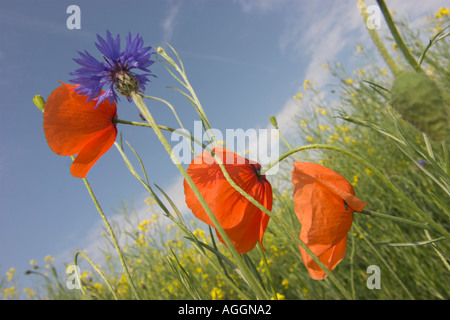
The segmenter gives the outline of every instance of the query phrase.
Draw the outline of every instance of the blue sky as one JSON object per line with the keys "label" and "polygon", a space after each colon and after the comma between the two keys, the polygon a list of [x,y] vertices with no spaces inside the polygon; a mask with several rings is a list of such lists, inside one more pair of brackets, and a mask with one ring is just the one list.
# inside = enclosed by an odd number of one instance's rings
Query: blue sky
{"label": "blue sky", "polygon": [[[290,121],[297,105],[291,97],[302,91],[304,79],[308,79],[321,86],[332,81],[321,65],[338,60],[350,70],[357,64],[356,45],[372,47],[355,1],[251,0],[119,1],[115,0],[75,1],[24,1],[0,0],[0,149],[0,273],[14,267],[20,275],[29,267],[29,260],[36,259],[41,266],[46,255],[57,257],[56,265],[71,261],[74,249],[85,249],[89,254],[96,251],[102,226],[100,218],[81,180],[70,176],[71,159],[54,154],[47,145],[42,127],[42,114],[33,106],[32,97],[38,93],[45,98],[59,85],[58,81],[68,82],[77,65],[73,60],[77,55],[76,51],[87,51],[100,58],[94,45],[97,33],[104,37],[107,29],[123,38],[129,33],[142,35],[147,46],[164,46],[167,41],[178,51],[186,68],[188,76],[214,128],[220,129],[270,128],[269,116],[277,115],[281,128],[286,130],[295,126]],[[115,208],[126,202],[139,210],[144,207],[145,191],[129,173],[114,146],[89,172],[88,179],[106,214],[112,219],[117,214]],[[150,129],[120,126],[117,128],[142,156],[151,181],[163,187],[183,207],[183,201],[180,174]],[[157,76],[147,88],[146,94],[167,99],[173,104],[186,127],[191,129],[197,117],[192,107],[181,95],[165,87],[177,84],[159,63],[150,68]],[[446,1],[387,1],[388,6],[416,21],[446,5]],[[150,107],[158,123],[174,127],[179,127],[171,112],[164,105],[151,103]],[[70,30],[66,28],[67,7],[74,4],[81,8],[81,30]],[[120,119],[140,121],[136,107],[123,99],[117,107]]]}

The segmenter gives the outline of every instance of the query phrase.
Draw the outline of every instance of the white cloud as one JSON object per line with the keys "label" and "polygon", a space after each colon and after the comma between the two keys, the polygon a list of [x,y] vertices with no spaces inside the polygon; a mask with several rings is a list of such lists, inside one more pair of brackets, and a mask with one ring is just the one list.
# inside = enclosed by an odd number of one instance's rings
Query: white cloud
{"label": "white cloud", "polygon": [[286,0],[236,0],[236,1],[241,7],[244,13],[264,12],[263,13],[267,12],[272,9],[278,5],[282,2],[286,2]]}
{"label": "white cloud", "polygon": [[173,35],[176,25],[177,18],[181,7],[182,2],[176,2],[175,4],[171,2],[171,3],[166,15],[163,20],[161,24],[162,29],[163,33],[163,39],[162,43],[166,43],[170,41]]}

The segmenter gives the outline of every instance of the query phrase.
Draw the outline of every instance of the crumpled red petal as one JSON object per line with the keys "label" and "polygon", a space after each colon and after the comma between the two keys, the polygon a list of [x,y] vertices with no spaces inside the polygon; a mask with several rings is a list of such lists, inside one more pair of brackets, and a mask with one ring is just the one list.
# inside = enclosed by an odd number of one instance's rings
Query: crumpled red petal
{"label": "crumpled red petal", "polygon": [[[262,244],[263,235],[269,221],[269,217],[237,192],[226,180],[214,158],[206,150],[192,161],[187,171],[207,203],[239,253],[249,252],[259,240]],[[256,200],[271,211],[272,205],[272,191],[270,183],[263,176],[259,176],[256,171],[260,169],[260,164],[250,162],[249,160],[223,148],[214,148],[213,152],[220,158],[233,181]],[[186,203],[198,219],[214,227],[212,222],[186,181],[184,181],[184,187]],[[220,242],[224,241],[217,232]]]}
{"label": "crumpled red petal", "polygon": [[[351,227],[353,220],[353,210],[361,211],[367,203],[358,199],[350,183],[342,176],[330,169],[314,163],[300,162],[295,162],[292,177],[294,188],[294,208],[297,216],[302,225],[300,234],[300,238],[331,271],[345,257],[347,249],[347,234]],[[300,248],[302,258],[312,278],[321,280],[327,276],[304,250]],[[344,201],[349,205],[347,211]]]}

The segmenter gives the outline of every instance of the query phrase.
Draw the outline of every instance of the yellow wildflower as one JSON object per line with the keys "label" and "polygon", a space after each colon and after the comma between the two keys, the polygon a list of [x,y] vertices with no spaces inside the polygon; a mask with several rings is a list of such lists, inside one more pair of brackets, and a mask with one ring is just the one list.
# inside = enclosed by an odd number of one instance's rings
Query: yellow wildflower
{"label": "yellow wildflower", "polygon": [[30,298],[34,296],[35,296],[35,295],[34,291],[30,288],[27,288],[23,289],[24,294],[25,293],[28,293],[28,296],[26,297]]}
{"label": "yellow wildflower", "polygon": [[33,259],[32,260],[31,259],[29,263],[32,267],[33,266],[37,265],[37,261]]}
{"label": "yellow wildflower", "polygon": [[142,247],[143,248],[149,247],[148,246],[148,241],[147,243],[145,235],[141,234],[135,241],[135,244]]}
{"label": "yellow wildflower", "polygon": [[351,184],[354,186],[355,186],[357,185],[359,180],[359,175],[360,177],[359,173],[353,176],[353,180]]}
{"label": "yellow wildflower", "polygon": [[357,48],[357,52],[361,52],[362,50],[362,46],[358,45]]}
{"label": "yellow wildflower", "polygon": [[332,143],[339,139],[339,135],[336,133],[337,134],[330,135],[329,138],[329,143]]}
{"label": "yellow wildflower", "polygon": [[307,135],[306,140],[309,142],[313,142],[315,140],[314,137],[308,136]]}
{"label": "yellow wildflower", "polygon": [[222,289],[215,287],[211,290],[211,294],[212,300],[219,300],[223,299],[224,295]]}
{"label": "yellow wildflower", "polygon": [[156,202],[152,197],[148,197],[144,200],[147,205],[150,206],[156,203]]}
{"label": "yellow wildflower", "polygon": [[206,243],[205,232],[205,231],[200,229],[196,229],[193,233],[196,237],[200,237],[204,243],[205,241]]}
{"label": "yellow wildflower", "polygon": [[302,98],[303,95],[301,93],[297,93],[299,94],[293,96],[294,99],[298,99]]}
{"label": "yellow wildflower", "polygon": [[44,259],[44,261],[49,261],[53,262],[56,260],[49,255],[47,255]]}
{"label": "yellow wildflower", "polygon": [[[285,296],[281,294],[277,293],[276,292],[277,300],[284,300],[285,298]],[[271,300],[275,300],[272,296]]]}
{"label": "yellow wildflower", "polygon": [[349,78],[345,80],[345,83],[348,85],[353,84],[353,79]]}
{"label": "yellow wildflower", "polygon": [[450,14],[450,10],[447,8],[441,7],[436,13],[435,17],[439,19],[439,18],[443,18],[442,17]]}
{"label": "yellow wildflower", "polygon": [[92,286],[97,290],[97,292],[101,293],[103,289],[103,285],[100,283],[96,283]]}
{"label": "yellow wildflower", "polygon": [[366,168],[365,171],[368,175],[372,176],[375,174],[368,168]]}
{"label": "yellow wildflower", "polygon": [[148,232],[149,230],[149,226],[151,223],[151,221],[147,220],[142,221],[138,226],[138,229],[141,231]]}
{"label": "yellow wildflower", "polygon": [[13,268],[10,268],[6,273],[7,277],[7,281],[11,281],[13,277],[16,272],[17,271]]}
{"label": "yellow wildflower", "polygon": [[300,124],[301,127],[303,127],[307,126],[307,121],[306,120],[302,120]]}
{"label": "yellow wildflower", "polygon": [[285,290],[288,289],[289,285],[289,281],[285,279],[281,281],[283,282],[281,283]]}
{"label": "yellow wildflower", "polygon": [[12,287],[3,289],[2,292],[4,295],[4,299],[13,298],[17,296],[18,294],[15,287],[13,285]]}
{"label": "yellow wildflower", "polygon": [[304,82],[304,90],[308,90],[308,84],[312,84],[309,79],[306,79]]}
{"label": "yellow wildflower", "polygon": [[397,52],[397,50],[398,46],[396,42],[395,41],[392,45],[393,51],[396,52]]}

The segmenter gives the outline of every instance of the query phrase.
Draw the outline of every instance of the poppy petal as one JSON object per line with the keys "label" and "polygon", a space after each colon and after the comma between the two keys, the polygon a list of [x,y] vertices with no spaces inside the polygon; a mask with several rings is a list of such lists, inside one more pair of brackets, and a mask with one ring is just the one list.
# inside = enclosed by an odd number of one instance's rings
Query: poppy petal
{"label": "poppy petal", "polygon": [[[214,158],[207,152],[203,152],[192,161],[187,171],[229,238],[239,253],[244,253],[250,251],[258,241],[262,242],[262,238],[270,217],[264,213],[233,188],[225,178]],[[259,176],[257,171],[261,167],[256,163],[251,163],[248,159],[241,157],[235,153],[222,148],[214,148],[213,152],[221,159],[228,173],[233,181],[257,201],[270,210],[272,206],[272,190],[270,184],[263,176]],[[197,218],[214,227],[212,222],[186,181],[184,181],[186,203]],[[223,244],[223,240],[216,230],[219,239]]]}
{"label": "poppy petal", "polygon": [[[346,254],[347,250],[347,237],[345,237],[337,244],[321,254],[318,258],[332,271],[344,258]],[[314,280],[321,280],[327,277],[327,275],[311,257],[304,250],[300,250],[301,255],[310,275]]]}
{"label": "poppy petal", "polygon": [[[343,259],[346,253],[346,248],[347,235],[353,222],[353,210],[362,210],[366,203],[355,197],[353,188],[349,182],[342,176],[330,169],[314,163],[300,162],[295,162],[292,174],[292,179],[294,186],[294,199],[295,211],[301,224],[300,238],[325,265],[331,270]],[[300,249],[302,257],[313,279],[322,279],[326,275],[301,247]],[[345,207],[344,200],[350,207]]]}
{"label": "poppy petal", "polygon": [[[263,243],[263,236],[269,221],[270,217],[264,213],[251,203],[248,203],[248,209],[242,222],[233,228],[225,229],[224,230],[239,253],[243,254],[251,250],[256,244],[259,241],[264,250]],[[261,195],[255,196],[253,197],[257,200],[265,207],[271,210],[272,206],[272,190],[270,185],[267,181],[266,188],[268,185],[268,189],[264,188],[260,188]],[[220,235],[216,230],[217,236],[222,243],[225,243]],[[265,193],[270,196],[264,197]]]}
{"label": "poppy petal", "polygon": [[[231,186],[224,176],[219,166],[208,152],[203,152],[193,160],[187,171],[190,176],[205,199],[224,229],[232,228],[239,224],[242,220],[250,203]],[[249,165],[248,160],[233,153],[230,155],[230,151],[220,148],[214,148],[213,152],[221,159],[224,164],[225,168],[233,181],[249,194],[253,194],[252,187],[256,184],[260,183],[253,167]],[[214,225],[186,181],[184,181],[184,187],[187,204],[196,215],[197,218],[210,225]],[[229,214],[232,208],[233,214]]]}
{"label": "poppy petal", "polygon": [[90,169],[100,157],[110,149],[116,138],[117,134],[117,130],[115,126],[110,126],[103,131],[95,137],[88,143],[83,147],[76,157],[71,167],[71,172],[74,177],[85,178],[87,174]]}
{"label": "poppy petal", "polygon": [[76,86],[62,83],[62,85],[54,90],[48,98],[45,104],[43,125],[46,138],[50,148],[57,154],[65,156],[78,154],[86,143],[95,137],[106,128],[114,126],[111,120],[116,116],[117,110],[115,103],[111,104],[107,100],[95,107],[96,103],[95,101],[86,102],[86,96],[77,94],[74,90]]}

